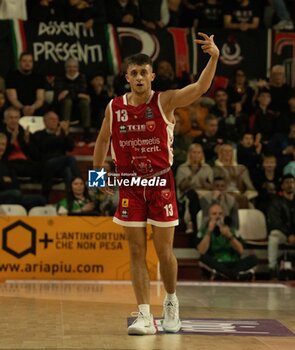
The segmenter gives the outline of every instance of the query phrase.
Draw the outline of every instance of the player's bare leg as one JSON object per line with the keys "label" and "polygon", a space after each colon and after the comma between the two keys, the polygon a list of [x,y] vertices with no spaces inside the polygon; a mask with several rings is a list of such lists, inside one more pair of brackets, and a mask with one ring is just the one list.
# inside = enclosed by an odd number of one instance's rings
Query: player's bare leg
{"label": "player's bare leg", "polygon": [[159,227],[153,226],[154,242],[155,248],[159,259],[160,265],[160,269],[161,275],[167,294],[164,301],[164,308],[163,315],[164,313],[163,327],[165,331],[174,333],[179,331],[181,327],[181,323],[179,319],[179,305],[176,293],[177,269],[177,261],[173,251],[174,227]]}
{"label": "player's bare leg", "polygon": [[138,305],[139,311],[138,317],[128,329],[128,334],[133,335],[139,335],[156,334],[156,329],[153,321],[153,317],[150,312],[150,283],[148,271],[146,263],[146,251],[147,247],[146,234],[146,228],[140,227],[123,227],[128,240],[130,253],[130,264],[133,287]]}

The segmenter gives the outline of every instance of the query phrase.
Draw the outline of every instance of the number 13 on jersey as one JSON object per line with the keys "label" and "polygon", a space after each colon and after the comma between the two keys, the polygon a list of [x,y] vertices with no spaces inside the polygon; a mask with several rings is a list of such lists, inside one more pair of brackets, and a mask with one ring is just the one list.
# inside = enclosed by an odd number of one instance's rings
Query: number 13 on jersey
{"label": "number 13 on jersey", "polygon": [[167,217],[172,216],[173,216],[173,207],[171,203],[167,204],[164,206],[165,212],[166,210],[166,215]]}

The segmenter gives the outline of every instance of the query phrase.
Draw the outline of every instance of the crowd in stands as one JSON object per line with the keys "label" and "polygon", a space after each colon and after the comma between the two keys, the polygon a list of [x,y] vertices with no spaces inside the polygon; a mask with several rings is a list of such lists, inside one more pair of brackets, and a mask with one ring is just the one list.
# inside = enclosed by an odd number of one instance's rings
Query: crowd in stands
{"label": "crowd in stands", "polygon": [[[243,251],[236,234],[239,227],[238,208],[257,208],[263,212],[269,225],[269,267],[274,270],[277,263],[279,243],[286,242],[295,245],[295,92],[285,81],[284,67],[276,64],[271,70],[269,79],[251,84],[244,69],[238,68],[233,77],[227,77],[225,86],[217,88],[191,105],[175,111],[174,163],[173,170],[175,174],[180,216],[186,226],[186,232],[199,232],[197,248],[202,254],[205,262],[215,269],[217,262],[209,259],[206,229],[212,234],[215,228],[213,221],[219,218],[225,221],[220,227],[222,239],[214,244],[224,245],[228,240],[235,252],[230,252],[227,266],[222,268],[223,273],[240,280],[240,272],[252,267],[257,263],[253,257],[241,262],[236,269],[232,270],[232,264]],[[70,57],[64,64],[64,75],[46,77],[35,73],[32,53],[25,52],[20,55],[18,68],[0,80],[0,204],[20,203],[28,210],[34,206],[47,204],[53,183],[59,180],[65,182],[66,197],[57,203],[57,212],[61,215],[113,215],[119,196],[108,197],[98,192],[88,191],[76,158],[68,153],[75,148],[75,141],[70,131],[70,126],[78,123],[83,129],[83,140],[87,143],[93,141],[90,131],[91,127],[99,130],[107,104],[115,96],[123,94],[130,88],[124,77],[124,67],[121,73],[113,77],[111,87],[107,76],[101,71],[87,78],[80,70],[78,61]],[[83,22],[88,29],[95,23],[111,23],[117,26],[133,26],[152,30],[168,26],[214,28],[225,28],[244,31],[264,27],[272,27],[277,30],[294,30],[290,10],[294,3],[281,0],[266,1],[235,0],[229,7],[230,1],[206,0],[201,1],[187,0],[107,0],[26,0],[26,6],[12,12],[14,1],[2,0],[0,6],[0,19],[11,18],[17,13],[19,18],[35,21],[72,21]],[[185,74],[178,79],[170,62],[160,61],[155,68],[156,74],[153,89],[162,91],[182,87],[190,82],[191,77]],[[19,124],[21,116],[43,116],[44,129],[33,133]],[[21,192],[19,183],[25,177],[42,184],[42,192],[36,195],[26,195]],[[202,223],[197,222],[197,213],[201,210],[203,214]],[[104,166],[110,170],[113,164],[109,163]]]}

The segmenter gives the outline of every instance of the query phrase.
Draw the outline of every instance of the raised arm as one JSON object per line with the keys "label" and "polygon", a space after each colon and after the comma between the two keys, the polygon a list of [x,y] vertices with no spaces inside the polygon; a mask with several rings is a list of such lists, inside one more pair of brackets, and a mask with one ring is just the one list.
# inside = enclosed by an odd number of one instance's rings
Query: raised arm
{"label": "raised arm", "polygon": [[108,105],[106,109],[105,116],[98,136],[96,142],[94,150],[93,161],[93,165],[94,169],[100,169],[102,168],[106,158],[109,147],[111,134],[110,129],[110,105]]}
{"label": "raised arm", "polygon": [[161,93],[161,103],[163,107],[164,111],[167,116],[177,108],[186,106],[192,103],[205,93],[210,87],[215,74],[218,60],[219,56],[219,50],[214,42],[214,35],[209,36],[203,33],[197,33],[204,39],[199,39],[195,40],[197,44],[200,44],[202,49],[204,53],[207,53],[211,56],[206,66],[202,72],[199,78],[196,82],[189,85],[181,89],[173,90],[169,90]]}

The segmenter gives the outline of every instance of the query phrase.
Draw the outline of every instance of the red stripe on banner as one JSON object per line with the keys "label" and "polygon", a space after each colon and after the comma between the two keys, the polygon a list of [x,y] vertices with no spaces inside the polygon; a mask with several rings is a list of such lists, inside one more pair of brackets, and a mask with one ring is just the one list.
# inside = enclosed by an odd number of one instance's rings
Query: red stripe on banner
{"label": "red stripe on banner", "polygon": [[190,70],[189,57],[189,50],[187,42],[187,38],[188,30],[184,28],[177,28],[171,27],[173,28],[167,28],[167,29],[171,34],[173,38],[174,43],[175,57],[175,66],[176,76],[181,77],[183,71],[189,72]]}
{"label": "red stripe on banner", "polygon": [[22,52],[25,52],[27,49],[27,45],[24,26],[24,21],[20,20],[18,20],[18,22],[20,33],[21,38],[22,42]]}
{"label": "red stripe on banner", "polygon": [[115,46],[115,50],[116,56],[118,67],[118,74],[121,70],[121,57],[119,47],[119,43],[117,33],[113,25],[112,27],[112,34]]}

